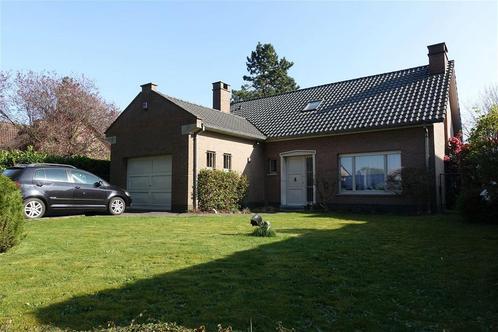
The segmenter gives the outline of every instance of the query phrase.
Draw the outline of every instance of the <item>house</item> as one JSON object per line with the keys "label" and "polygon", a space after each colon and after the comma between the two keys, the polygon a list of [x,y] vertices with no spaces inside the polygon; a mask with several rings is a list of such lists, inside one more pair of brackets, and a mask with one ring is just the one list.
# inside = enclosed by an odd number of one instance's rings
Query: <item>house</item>
{"label": "house", "polygon": [[[72,133],[63,128],[58,128],[58,132],[54,131],[54,125],[43,120],[37,120],[31,125],[15,125],[9,122],[0,122],[0,149],[10,150],[11,149],[25,149],[29,146],[33,146],[37,150],[56,155],[69,155],[74,153],[84,155],[90,158],[99,159],[109,159],[110,155],[110,145],[103,134],[90,125],[81,126],[76,133]],[[46,135],[41,140],[38,136],[37,141],[32,140],[33,133],[50,133],[50,135]],[[59,140],[53,139],[62,137],[65,142],[72,140],[73,145],[61,144]],[[73,138],[64,137],[65,133],[71,135]]]}
{"label": "house", "polygon": [[448,138],[461,130],[461,123],[453,61],[448,61],[446,44],[428,45],[428,65],[312,87],[268,97],[230,104],[230,86],[222,82],[213,82],[213,108],[204,107],[163,94],[151,83],[142,85],[142,90],[105,133],[111,143],[111,181],[128,189],[132,196],[136,208],[183,211],[196,208],[196,176],[202,168],[230,169],[248,176],[250,184],[247,203],[251,205],[267,204],[285,207],[301,207],[311,204],[324,203],[333,207],[361,207],[385,209],[409,209],[417,205],[412,195],[396,193],[385,186],[388,176],[402,168],[426,170],[431,175],[430,203],[434,211],[445,203],[442,177]]}
{"label": "house", "polygon": [[12,124],[8,122],[2,121],[0,121],[0,149],[9,149],[15,146],[16,146],[17,142],[18,134],[18,129]]}

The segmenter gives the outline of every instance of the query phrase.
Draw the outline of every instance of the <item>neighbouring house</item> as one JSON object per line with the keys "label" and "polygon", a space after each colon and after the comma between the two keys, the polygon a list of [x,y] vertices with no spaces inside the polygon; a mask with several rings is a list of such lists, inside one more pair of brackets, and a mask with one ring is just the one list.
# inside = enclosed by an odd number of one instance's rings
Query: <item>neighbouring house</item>
{"label": "neighbouring house", "polygon": [[12,124],[8,122],[0,121],[0,149],[10,149],[16,146],[18,142],[18,131],[17,127]]}
{"label": "neighbouring house", "polygon": [[370,209],[412,209],[416,204],[412,195],[397,194],[385,187],[388,176],[402,168],[426,170],[430,175],[430,203],[434,212],[444,204],[444,192],[441,181],[448,138],[461,130],[461,123],[454,66],[454,61],[448,61],[445,42],[428,46],[429,64],[422,66],[307,88],[268,97],[230,104],[231,97],[230,86],[222,82],[213,83],[213,108],[201,106],[160,93],[153,83],[144,84],[141,91],[105,133],[111,143],[111,182],[127,188],[131,194],[136,208],[183,211],[196,208],[196,177],[200,169],[209,168],[232,170],[247,175],[250,184],[247,202],[250,206],[266,204],[292,208],[320,203],[335,207],[364,207]]}
{"label": "neighbouring house", "polygon": [[[73,134],[73,146],[69,146],[62,144],[58,141],[43,139],[33,144],[28,133],[33,129],[44,132],[54,129],[44,121],[36,121],[30,126],[15,125],[8,122],[0,122],[0,149],[8,150],[13,149],[25,149],[30,145],[34,145],[36,150],[45,152],[49,154],[60,155],[66,155],[74,153],[74,146],[85,146],[85,150],[81,149],[81,154],[90,158],[106,160],[110,158],[110,145],[103,134],[98,131],[93,127],[89,125],[83,127]],[[61,137],[58,135],[52,135],[56,137]]]}

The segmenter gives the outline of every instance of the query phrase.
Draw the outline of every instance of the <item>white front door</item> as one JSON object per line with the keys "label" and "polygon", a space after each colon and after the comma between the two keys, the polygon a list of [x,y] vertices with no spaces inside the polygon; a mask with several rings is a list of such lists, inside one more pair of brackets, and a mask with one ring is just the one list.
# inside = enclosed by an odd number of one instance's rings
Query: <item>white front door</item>
{"label": "white front door", "polygon": [[127,166],[127,189],[131,195],[133,208],[157,210],[171,210],[172,176],[172,163],[171,155],[138,158],[129,158]]}
{"label": "white front door", "polygon": [[292,206],[303,206],[307,204],[306,195],[306,158],[303,156],[297,156],[293,157],[287,157],[286,164],[286,168],[287,172],[286,177],[286,201],[287,205]]}

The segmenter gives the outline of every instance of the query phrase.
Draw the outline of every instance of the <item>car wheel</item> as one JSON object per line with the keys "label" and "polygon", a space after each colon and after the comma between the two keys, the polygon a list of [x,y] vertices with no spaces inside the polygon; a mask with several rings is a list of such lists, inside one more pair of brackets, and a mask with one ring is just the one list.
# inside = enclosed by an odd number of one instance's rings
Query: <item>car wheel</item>
{"label": "car wheel", "polygon": [[29,219],[41,218],[45,215],[46,209],[45,203],[41,200],[36,198],[30,198],[24,201],[24,216]]}
{"label": "car wheel", "polygon": [[108,209],[110,214],[114,215],[118,215],[122,214],[125,210],[125,201],[120,197],[115,197],[110,200]]}

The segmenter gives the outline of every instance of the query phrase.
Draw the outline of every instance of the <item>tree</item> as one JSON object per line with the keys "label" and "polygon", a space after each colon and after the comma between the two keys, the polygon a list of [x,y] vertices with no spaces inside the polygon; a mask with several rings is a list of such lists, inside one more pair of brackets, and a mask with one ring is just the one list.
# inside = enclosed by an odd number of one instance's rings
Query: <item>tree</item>
{"label": "tree", "polygon": [[104,100],[100,95],[93,82],[84,77],[76,77],[60,76],[54,73],[38,73],[30,72],[18,72],[13,79],[6,73],[0,74],[0,117],[16,126],[20,134],[17,148],[25,148],[31,145],[37,150],[56,155],[84,155],[94,157],[102,157],[106,155],[104,131],[116,117],[118,113],[115,105]]}
{"label": "tree", "polygon": [[295,63],[288,61],[285,57],[280,60],[274,48],[271,44],[261,44],[259,41],[255,49],[247,59],[246,65],[249,75],[244,75],[243,80],[250,83],[242,85],[240,90],[233,90],[233,101],[242,101],[254,98],[271,96],[276,94],[293,91],[299,88],[294,79],[288,75],[288,71]]}

